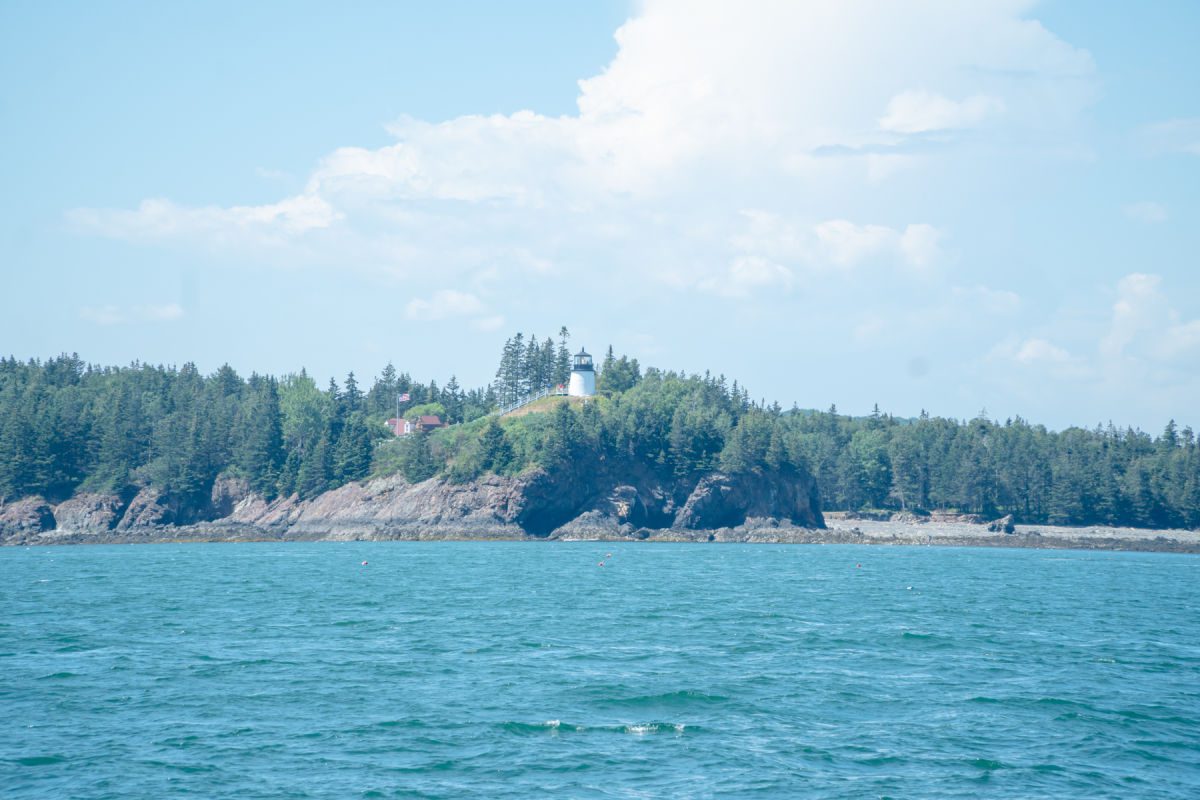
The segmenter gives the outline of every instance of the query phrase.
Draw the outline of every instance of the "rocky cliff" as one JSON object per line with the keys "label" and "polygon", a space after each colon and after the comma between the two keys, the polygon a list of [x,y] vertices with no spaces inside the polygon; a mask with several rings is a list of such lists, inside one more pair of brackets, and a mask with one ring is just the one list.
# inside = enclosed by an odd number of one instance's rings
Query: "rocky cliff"
{"label": "rocky cliff", "polygon": [[81,494],[55,506],[35,497],[0,506],[0,544],[175,540],[318,539],[426,539],[629,538],[728,539],[749,530],[767,530],[772,540],[786,540],[785,531],[824,527],[815,482],[808,474],[792,471],[732,475],[712,473],[682,481],[663,481],[650,471],[614,476],[581,464],[578,468],[551,473],[539,468],[516,477],[486,476],[472,483],[456,484],[437,478],[411,485],[397,475],[349,484],[304,501],[295,496],[268,501],[250,492],[244,480],[219,478],[206,504],[185,506],[149,487],[130,497],[107,494]]}

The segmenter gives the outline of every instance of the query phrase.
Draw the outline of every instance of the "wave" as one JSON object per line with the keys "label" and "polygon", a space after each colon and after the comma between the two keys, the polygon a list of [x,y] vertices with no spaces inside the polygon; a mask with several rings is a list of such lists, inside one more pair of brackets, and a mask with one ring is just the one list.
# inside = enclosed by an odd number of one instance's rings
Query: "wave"
{"label": "wave", "polygon": [[565,723],[559,720],[548,720],[540,723],[531,723],[515,721],[508,721],[501,724],[500,728],[506,732],[524,735],[571,733],[616,733],[640,736],[665,733],[678,735],[699,730],[697,726],[674,722],[656,721],[622,724],[589,726]]}

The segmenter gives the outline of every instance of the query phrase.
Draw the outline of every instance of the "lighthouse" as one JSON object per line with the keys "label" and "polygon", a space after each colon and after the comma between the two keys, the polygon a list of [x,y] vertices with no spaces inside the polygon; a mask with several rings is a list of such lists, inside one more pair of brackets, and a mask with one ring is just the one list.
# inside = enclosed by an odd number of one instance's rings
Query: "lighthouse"
{"label": "lighthouse", "polygon": [[582,349],[573,358],[573,365],[569,380],[568,395],[574,397],[592,397],[595,393],[595,374],[592,356]]}

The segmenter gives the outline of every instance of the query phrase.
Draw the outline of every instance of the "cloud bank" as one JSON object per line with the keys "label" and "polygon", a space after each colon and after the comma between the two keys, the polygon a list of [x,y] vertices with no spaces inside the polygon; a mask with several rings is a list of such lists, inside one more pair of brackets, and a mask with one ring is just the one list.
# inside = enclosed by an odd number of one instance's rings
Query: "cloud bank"
{"label": "cloud bank", "polygon": [[[344,146],[318,157],[300,192],[262,205],[187,206],[152,198],[131,209],[75,209],[68,220],[80,232],[158,246],[200,248],[266,265],[305,264],[340,274],[355,270],[403,283],[409,290],[402,314],[413,323],[464,322],[488,332],[544,308],[536,293],[549,284],[560,294],[586,290],[617,307],[659,312],[672,301],[718,303],[756,318],[796,320],[807,332],[844,329],[847,348],[887,348],[915,381],[937,373],[943,359],[965,372],[970,363],[1018,377],[1038,368],[1079,381],[1100,381],[1135,364],[1158,375],[1195,359],[1200,323],[1171,308],[1158,277],[1132,272],[1114,287],[1111,309],[1097,302],[1081,315],[1052,310],[1043,320],[1031,319],[1022,295],[1000,277],[971,272],[972,244],[949,221],[969,192],[937,197],[933,181],[961,171],[1004,171],[1008,159],[1072,150],[1083,110],[1097,98],[1097,74],[1090,55],[1046,30],[1023,0],[934,0],[901,4],[846,0],[731,3],[649,0],[615,34],[617,52],[601,73],[579,80],[575,113],[554,117],[527,110],[433,121],[404,117],[387,125],[392,141],[381,148]],[[1156,152],[1195,152],[1196,120],[1173,120],[1142,131]],[[1125,206],[1127,216],[1147,224],[1166,221],[1165,207],[1148,201]]]}

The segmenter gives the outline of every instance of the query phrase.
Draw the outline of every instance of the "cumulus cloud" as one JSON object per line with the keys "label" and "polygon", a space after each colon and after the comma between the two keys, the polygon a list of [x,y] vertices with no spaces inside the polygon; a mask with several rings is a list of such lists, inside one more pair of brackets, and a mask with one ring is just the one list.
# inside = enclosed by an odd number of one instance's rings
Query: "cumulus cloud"
{"label": "cumulus cloud", "polygon": [[1114,362],[1124,359],[1148,360],[1168,363],[1185,361],[1200,355],[1200,319],[1185,320],[1162,289],[1162,277],[1154,274],[1133,273],[1121,279],[1116,286],[1116,299],[1112,306],[1109,327],[1099,346],[1100,353],[1107,359]]}
{"label": "cumulus cloud", "polygon": [[1003,112],[1005,108],[1003,101],[998,98],[984,95],[975,95],[956,102],[936,93],[920,90],[908,90],[893,97],[889,102],[885,116],[878,121],[882,130],[906,134],[922,133],[975,127],[988,117]]}
{"label": "cumulus cloud", "polygon": [[[767,209],[819,222],[832,216],[821,208],[822,196],[892,179],[934,158],[889,150],[909,134],[1003,125],[1007,136],[1041,132],[1056,120],[1071,119],[1095,95],[1092,59],[1025,16],[1026,4],[1009,0],[904,5],[850,0],[801,3],[768,0],[749,4],[649,0],[616,33],[617,53],[599,74],[580,80],[576,113],[553,118],[533,111],[463,116],[437,122],[402,117],[387,128],[396,141],[380,148],[341,147],[320,158],[301,193],[262,205],[188,207],[153,198],[132,209],[78,209],[69,215],[78,230],[128,240],[235,247],[305,247],[322,263],[364,263],[402,278],[435,259],[450,278],[477,271],[502,255],[526,250],[548,265],[575,242],[595,253],[618,248],[639,277],[647,275],[643,261],[658,258],[664,237],[678,243],[672,260],[694,262],[701,281],[722,274],[747,286],[775,286],[799,266],[764,253],[712,251],[698,260],[706,235],[732,235],[741,225],[742,187],[753,186]],[[941,233],[925,220],[904,221],[890,230],[841,212],[814,235],[832,263],[842,265],[887,253],[918,269],[936,261]],[[729,266],[751,256],[765,258],[782,269],[766,270],[755,260]],[[648,276],[669,281],[673,268],[664,267]]]}
{"label": "cumulus cloud", "polygon": [[1035,335],[1023,338],[1016,336],[1007,337],[992,349],[986,361],[990,369],[1024,386],[1041,385],[1047,381],[1064,381],[1076,385],[1093,383],[1098,375],[1094,363],[1087,356],[1074,354],[1065,347],[1042,336]]}
{"label": "cumulus cloud", "polygon": [[[1007,337],[993,348],[990,359],[1041,369],[1046,378],[1084,380],[1095,388],[1117,389],[1130,386],[1180,386],[1180,376],[1186,376],[1182,384],[1195,384],[1196,369],[1200,364],[1200,319],[1187,319],[1172,303],[1159,274],[1131,273],[1121,278],[1110,291],[1114,297],[1106,312],[1082,316],[1077,312],[1061,313],[1041,322],[1042,326],[1056,333],[1053,337],[1044,333]],[[1056,339],[1073,339],[1073,344],[1066,346]]]}

